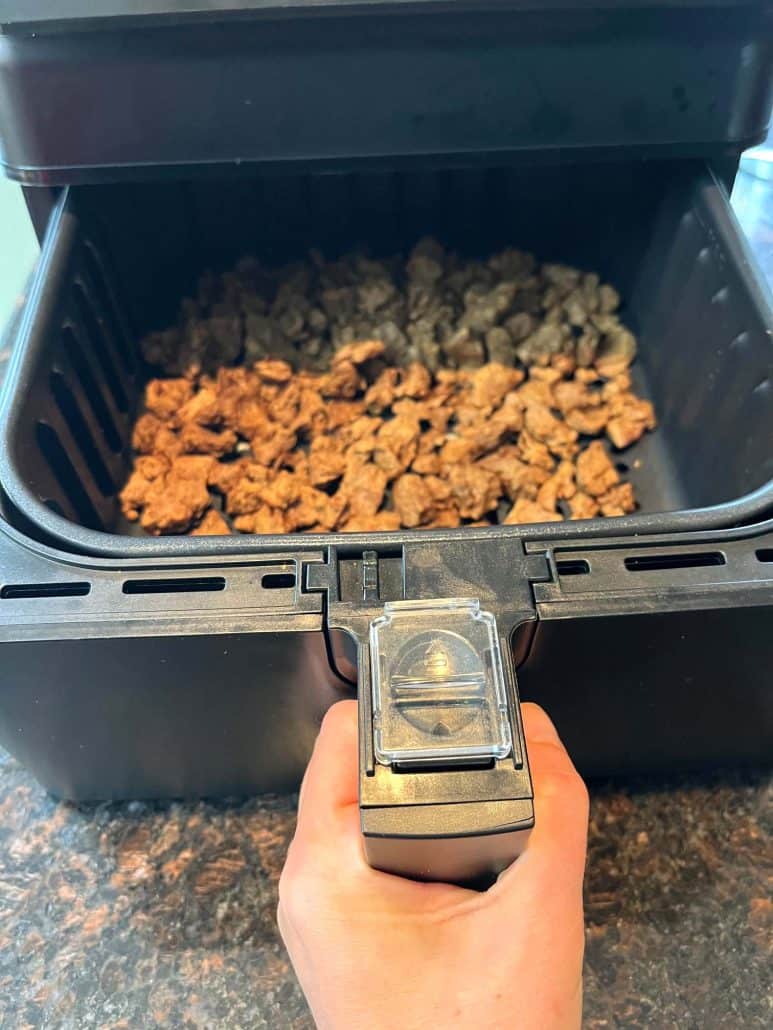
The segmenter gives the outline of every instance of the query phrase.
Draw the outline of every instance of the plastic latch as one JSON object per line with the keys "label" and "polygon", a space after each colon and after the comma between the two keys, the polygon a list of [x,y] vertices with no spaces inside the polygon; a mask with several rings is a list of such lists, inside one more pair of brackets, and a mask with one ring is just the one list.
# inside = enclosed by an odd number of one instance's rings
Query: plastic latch
{"label": "plastic latch", "polygon": [[491,613],[481,610],[478,599],[455,599],[392,602],[385,604],[383,614],[371,621],[369,632],[373,710],[374,750],[376,760],[383,765],[423,766],[474,763],[507,757],[513,749],[505,683],[496,619]]}

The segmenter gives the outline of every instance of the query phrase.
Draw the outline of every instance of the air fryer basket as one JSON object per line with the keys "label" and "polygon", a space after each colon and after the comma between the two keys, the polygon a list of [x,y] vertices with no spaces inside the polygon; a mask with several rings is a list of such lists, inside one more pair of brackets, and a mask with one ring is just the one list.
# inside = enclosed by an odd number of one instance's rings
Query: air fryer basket
{"label": "air fryer basket", "polygon": [[129,436],[148,371],[142,367],[136,343],[144,332],[174,322],[180,299],[204,269],[223,270],[246,252],[277,263],[298,257],[314,245],[330,256],[361,246],[377,256],[406,249],[427,232],[466,254],[484,255],[507,244],[533,250],[542,259],[563,261],[599,273],[618,288],[624,300],[624,317],[638,335],[637,388],[654,401],[660,427],[626,452],[642,511],[621,519],[532,527],[498,527],[457,532],[567,538],[717,527],[753,520],[773,506],[773,317],[767,293],[755,273],[723,189],[701,164],[673,161],[397,171],[245,177],[234,179],[69,188],[54,212],[6,384],[0,442],[0,478],[7,497],[28,530],[77,550],[114,555],[187,555],[251,550],[287,542],[287,537],[163,538],[126,537],[116,500],[130,463]]}

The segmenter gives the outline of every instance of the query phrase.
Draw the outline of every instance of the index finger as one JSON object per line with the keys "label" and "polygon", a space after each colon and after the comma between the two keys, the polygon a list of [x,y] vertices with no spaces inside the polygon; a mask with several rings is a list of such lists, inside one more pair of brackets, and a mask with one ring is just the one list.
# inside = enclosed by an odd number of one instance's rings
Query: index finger
{"label": "index finger", "polygon": [[351,845],[357,856],[361,855],[359,828],[358,706],[355,700],[344,700],[333,705],[325,715],[300,789],[296,832],[293,847],[297,851],[315,847],[319,854],[337,851]]}

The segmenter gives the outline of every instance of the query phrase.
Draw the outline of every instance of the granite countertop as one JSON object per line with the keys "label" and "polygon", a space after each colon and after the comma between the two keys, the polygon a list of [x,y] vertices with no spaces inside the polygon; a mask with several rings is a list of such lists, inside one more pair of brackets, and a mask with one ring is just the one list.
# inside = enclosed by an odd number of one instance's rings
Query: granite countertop
{"label": "granite countertop", "polygon": [[[283,795],[230,803],[68,805],[53,801],[14,759],[0,756],[0,1024],[4,1027],[108,1028],[163,1027],[293,1028],[313,1025],[274,925],[277,882],[294,825],[295,797]],[[590,847],[586,887],[586,1027],[769,1027],[773,1018],[770,973],[773,950],[772,777],[763,773],[596,785],[592,790]]]}

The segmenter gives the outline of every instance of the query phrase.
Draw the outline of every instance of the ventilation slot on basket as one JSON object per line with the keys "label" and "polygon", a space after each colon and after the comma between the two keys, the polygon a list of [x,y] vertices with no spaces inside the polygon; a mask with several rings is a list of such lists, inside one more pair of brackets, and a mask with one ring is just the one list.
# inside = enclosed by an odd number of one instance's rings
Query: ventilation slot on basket
{"label": "ventilation slot on basket", "polygon": [[122,589],[124,594],[134,595],[145,594],[187,593],[223,591],[227,583],[223,577],[189,577],[191,578],[140,579],[124,581]]}
{"label": "ventilation slot on basket", "polygon": [[45,598],[78,597],[88,595],[91,588],[89,582],[73,582],[69,583],[33,584],[11,584],[3,586],[0,590],[0,599],[22,599]]}
{"label": "ventilation slot on basket", "polygon": [[101,390],[96,381],[77,336],[70,326],[65,326],[62,330],[65,351],[81,382],[82,386],[102,431],[109,446],[114,452],[119,453],[122,448],[120,436],[106,404]]}
{"label": "ventilation slot on basket", "polygon": [[261,579],[261,587],[265,589],[287,589],[294,588],[296,584],[296,577],[294,573],[272,573],[263,575]]}
{"label": "ventilation slot on basket", "polygon": [[111,334],[120,359],[127,373],[133,375],[136,371],[136,362],[128,341],[122,329],[108,285],[99,260],[94,251],[93,246],[87,242],[82,249],[84,265],[100,311],[100,315]]}
{"label": "ventilation slot on basket", "polygon": [[93,529],[103,529],[102,522],[81,483],[80,478],[75,470],[67,453],[54,429],[46,423],[38,422],[35,429],[37,444],[52,473],[83,525]]}
{"label": "ventilation slot on basket", "polygon": [[99,323],[91,304],[85,293],[81,284],[76,281],[73,285],[73,296],[76,308],[92,350],[98,361],[104,377],[112,393],[116,406],[123,412],[128,411],[128,401],[120,379],[112,360],[105,330]]}
{"label": "ventilation slot on basket", "polygon": [[757,549],[756,554],[757,560],[762,563],[773,563],[773,548],[768,548],[766,549]]}
{"label": "ventilation slot on basket", "polygon": [[49,378],[50,389],[61,414],[69,429],[101,493],[107,498],[115,492],[115,486],[97,448],[96,444],[80,409],[63,376],[57,372],[52,372]]}
{"label": "ventilation slot on basket", "polygon": [[557,573],[561,576],[566,576],[585,575],[590,573],[590,564],[584,559],[569,559],[565,560],[560,560],[556,562]]}
{"label": "ventilation slot on basket", "polygon": [[726,565],[725,555],[720,552],[704,552],[704,553],[634,556],[626,557],[624,563],[627,570],[636,572],[640,571],[671,570],[719,566]]}

